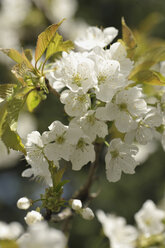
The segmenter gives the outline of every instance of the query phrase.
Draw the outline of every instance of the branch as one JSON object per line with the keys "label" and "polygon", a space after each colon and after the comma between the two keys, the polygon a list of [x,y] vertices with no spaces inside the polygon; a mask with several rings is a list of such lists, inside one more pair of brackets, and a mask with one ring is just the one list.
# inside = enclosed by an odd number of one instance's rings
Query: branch
{"label": "branch", "polygon": [[48,79],[46,78],[45,78],[47,89],[48,87],[49,92],[53,93],[56,97],[60,98],[60,93],[59,93],[53,88],[51,86]]}
{"label": "branch", "polygon": [[83,202],[84,202],[92,198],[90,194],[90,189],[93,183],[96,179],[96,171],[98,167],[99,163],[100,153],[101,147],[102,149],[102,144],[95,144],[96,158],[95,162],[91,164],[88,178],[85,184],[74,194],[72,198],[79,199]]}

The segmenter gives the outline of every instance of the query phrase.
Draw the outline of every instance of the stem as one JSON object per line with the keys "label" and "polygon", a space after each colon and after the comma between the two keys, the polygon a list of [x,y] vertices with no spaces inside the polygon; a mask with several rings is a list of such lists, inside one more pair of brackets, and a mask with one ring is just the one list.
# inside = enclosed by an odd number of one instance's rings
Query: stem
{"label": "stem", "polygon": [[100,151],[102,147],[102,144],[95,144],[96,158],[95,162],[91,164],[91,165],[88,178],[85,184],[74,194],[72,198],[80,199],[83,203],[84,202],[90,199],[91,198],[90,195],[90,189],[92,185],[96,178],[96,174],[95,176],[99,163],[99,159]]}
{"label": "stem", "polygon": [[49,92],[53,93],[56,97],[60,98],[60,94],[54,89],[52,88],[47,78],[45,78],[46,85],[49,91]]}

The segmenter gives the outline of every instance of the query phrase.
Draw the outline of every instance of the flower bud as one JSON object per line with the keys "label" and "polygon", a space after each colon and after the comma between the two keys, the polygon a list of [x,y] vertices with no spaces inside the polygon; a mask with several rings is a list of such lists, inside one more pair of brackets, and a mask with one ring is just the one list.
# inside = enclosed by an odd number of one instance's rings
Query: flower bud
{"label": "flower bud", "polygon": [[83,208],[81,212],[82,217],[87,220],[92,220],[94,218],[94,214],[92,210],[93,209],[87,208]]}
{"label": "flower bud", "polygon": [[29,225],[34,224],[37,222],[41,221],[42,219],[43,221],[43,216],[38,212],[33,210],[29,212],[28,212],[25,218],[24,218],[26,223]]}
{"label": "flower bud", "polygon": [[17,202],[17,207],[20,209],[24,209],[24,210],[28,209],[31,205],[31,201],[26,197],[24,197],[20,198]]}
{"label": "flower bud", "polygon": [[80,210],[82,208],[82,204],[81,200],[77,199],[73,199],[75,200],[72,200],[72,204],[71,205],[72,209],[74,209],[76,211]]}

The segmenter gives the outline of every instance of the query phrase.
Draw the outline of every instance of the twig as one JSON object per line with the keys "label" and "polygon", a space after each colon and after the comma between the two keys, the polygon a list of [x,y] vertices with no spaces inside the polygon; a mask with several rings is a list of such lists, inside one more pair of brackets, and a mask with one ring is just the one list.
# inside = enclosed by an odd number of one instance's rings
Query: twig
{"label": "twig", "polygon": [[92,164],[91,165],[88,178],[85,184],[74,194],[72,198],[80,199],[83,202],[87,201],[87,200],[92,197],[90,197],[90,189],[93,183],[96,178],[96,171],[98,167],[99,163],[99,160],[100,156],[99,158],[101,147],[103,145],[99,144],[95,144],[96,158],[95,162]]}

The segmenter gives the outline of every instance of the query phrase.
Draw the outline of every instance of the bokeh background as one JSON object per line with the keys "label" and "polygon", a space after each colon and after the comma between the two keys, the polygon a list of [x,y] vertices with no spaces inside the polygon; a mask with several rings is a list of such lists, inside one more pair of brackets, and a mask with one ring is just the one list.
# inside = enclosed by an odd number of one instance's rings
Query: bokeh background
{"label": "bokeh background", "polygon": [[[135,32],[139,32],[146,36],[152,42],[155,40],[161,40],[165,42],[165,0],[0,0],[0,47],[5,48],[10,48],[21,49],[22,47],[34,49],[38,34],[44,30],[47,26],[64,18],[68,19],[64,22],[60,31],[66,39],[73,39],[89,25],[104,27],[113,26],[119,29],[119,39],[121,36],[121,17],[124,16],[126,22]],[[155,203],[160,205],[165,209],[165,163],[165,153],[157,142],[142,150],[139,160],[144,161],[141,165],[137,167],[135,175],[122,175],[122,179],[116,183],[110,183],[106,180],[103,155],[98,172],[99,178],[94,186],[93,191],[101,192],[96,199],[92,200],[91,207],[93,210],[102,209],[106,212],[112,212],[118,215],[123,216],[127,219],[128,223],[134,224],[134,214],[142,205],[148,199],[152,199]],[[44,184],[32,181],[21,177],[22,171],[26,168],[27,164],[25,160],[21,155],[11,151],[9,156],[3,151],[3,147],[0,142],[0,219],[7,222],[18,221],[24,225],[23,219],[25,212],[17,209],[16,202],[20,197],[25,196],[35,199],[44,191]],[[33,114],[28,113],[26,109],[21,113],[18,130],[21,136],[25,139],[28,132],[34,130],[45,131],[52,121],[59,120],[67,124],[67,120],[64,116],[63,107],[58,100],[54,96],[50,94],[46,101],[42,102]],[[109,247],[108,240],[105,239],[100,231],[101,227],[96,219],[90,222],[83,220],[77,216],[74,220],[69,243],[71,248],[95,248],[100,247],[104,248]],[[81,172],[67,172],[66,176],[71,182],[66,185],[64,192],[64,197],[69,198],[72,194],[86,179],[88,172],[88,168],[84,167]],[[10,71],[13,65],[11,61],[1,53],[0,55],[0,83],[9,83],[15,80]]]}

